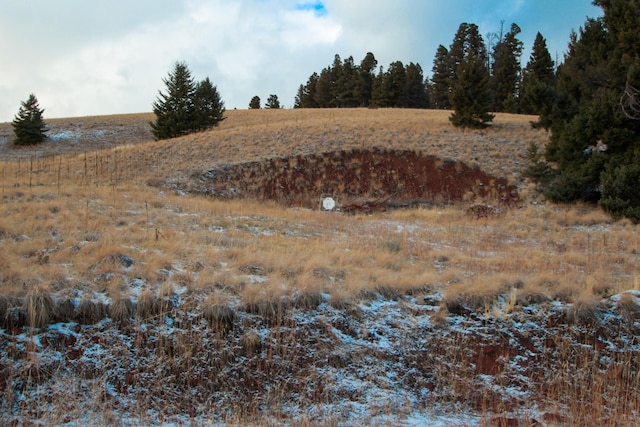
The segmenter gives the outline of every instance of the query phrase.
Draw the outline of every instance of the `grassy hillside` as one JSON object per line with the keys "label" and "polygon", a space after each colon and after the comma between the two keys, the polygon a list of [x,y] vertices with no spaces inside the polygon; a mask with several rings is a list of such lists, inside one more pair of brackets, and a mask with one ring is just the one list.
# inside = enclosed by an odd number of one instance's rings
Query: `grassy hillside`
{"label": "grassy hillside", "polygon": [[[415,110],[231,110],[220,128],[168,141],[151,141],[146,124],[153,116],[135,115],[50,120],[54,140],[33,148],[12,148],[9,124],[0,125],[1,156],[0,221],[0,390],[3,422],[104,423],[123,416],[147,424],[157,415],[178,424],[193,420],[320,425],[368,422],[403,425],[407,419],[434,420],[438,412],[451,415],[448,424],[478,424],[559,420],[577,425],[627,425],[640,408],[637,335],[640,331],[638,258],[640,242],[637,226],[626,221],[614,222],[595,207],[546,205],[521,176],[528,143],[545,144],[547,134],[529,129],[530,117],[498,115],[492,128],[482,131],[461,131],[449,126],[447,112]],[[224,200],[193,195],[186,191],[204,172],[225,166],[341,150],[412,150],[426,155],[457,160],[516,186],[522,201],[516,206],[499,206],[480,219],[472,209],[475,199],[365,215],[302,209],[262,200]],[[67,401],[68,390],[82,397],[73,405]],[[49,412],[40,409],[45,394]]]}

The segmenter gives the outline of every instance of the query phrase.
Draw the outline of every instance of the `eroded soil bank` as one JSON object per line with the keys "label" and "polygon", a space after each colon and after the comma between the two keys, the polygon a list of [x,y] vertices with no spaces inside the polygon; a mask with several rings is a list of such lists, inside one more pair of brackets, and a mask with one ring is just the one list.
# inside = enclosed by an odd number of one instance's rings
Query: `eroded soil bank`
{"label": "eroded soil bank", "polygon": [[329,195],[337,198],[339,206],[344,206],[359,200],[383,200],[390,205],[397,206],[425,203],[443,203],[466,200],[479,200],[511,205],[519,201],[517,189],[503,178],[496,178],[456,160],[439,158],[416,151],[372,148],[368,150],[344,150],[314,154],[285,157],[222,166],[204,173],[192,175],[192,180],[187,186],[186,191],[222,198],[237,198],[246,197],[262,200],[273,200],[289,206],[317,207],[321,197]]}

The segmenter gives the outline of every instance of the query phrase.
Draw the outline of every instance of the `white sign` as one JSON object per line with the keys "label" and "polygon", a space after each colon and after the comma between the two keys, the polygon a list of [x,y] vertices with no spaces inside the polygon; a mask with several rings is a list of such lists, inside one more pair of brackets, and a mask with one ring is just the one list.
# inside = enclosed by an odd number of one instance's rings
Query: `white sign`
{"label": "white sign", "polygon": [[325,210],[332,210],[334,209],[336,204],[335,203],[334,199],[330,197],[323,198],[322,205]]}

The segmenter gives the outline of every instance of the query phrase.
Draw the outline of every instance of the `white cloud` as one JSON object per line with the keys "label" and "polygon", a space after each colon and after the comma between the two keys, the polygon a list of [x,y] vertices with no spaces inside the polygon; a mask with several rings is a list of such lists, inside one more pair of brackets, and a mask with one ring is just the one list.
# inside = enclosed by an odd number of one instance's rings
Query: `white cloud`
{"label": "white cloud", "polygon": [[305,83],[310,74],[330,64],[336,52],[344,58],[351,55],[357,63],[371,50],[385,69],[392,61],[419,62],[426,74],[431,68],[436,48],[440,43],[449,46],[460,21],[480,24],[482,34],[497,30],[503,18],[507,27],[515,21],[524,29],[521,38],[529,48],[538,29],[548,40],[551,52],[565,47],[570,30],[582,24],[586,15],[597,13],[598,9],[582,5],[573,0],[559,4],[554,0],[511,0],[499,3],[467,0],[440,2],[417,0],[255,0],[101,0],[90,2],[83,0],[31,0],[27,2],[0,1],[0,110],[0,121],[11,120],[22,101],[32,92],[37,95],[47,117],[150,111],[152,103],[163,86],[162,81],[177,60],[186,61],[196,79],[208,76],[218,88],[228,108],[246,108],[252,96],[257,95],[264,99],[270,94],[277,94],[284,106],[291,106],[298,86]]}

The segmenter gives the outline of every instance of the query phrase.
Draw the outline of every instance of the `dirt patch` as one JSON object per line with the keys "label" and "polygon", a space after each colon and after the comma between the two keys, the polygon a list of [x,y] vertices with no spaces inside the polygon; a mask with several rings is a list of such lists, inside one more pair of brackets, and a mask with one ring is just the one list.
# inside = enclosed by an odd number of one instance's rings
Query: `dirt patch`
{"label": "dirt patch", "polygon": [[269,159],[267,160],[225,165],[202,174],[193,175],[185,190],[221,198],[239,198],[246,197],[262,200],[273,200],[289,206],[317,207],[322,196],[327,195],[337,197],[339,205],[346,206],[365,200],[382,200],[388,206],[399,206],[426,203],[445,203],[457,201],[481,200],[510,205],[519,202],[516,186],[508,184],[506,179],[492,177],[477,168],[472,168],[461,162],[451,159],[443,159],[420,152],[373,148],[369,150],[347,150]]}

